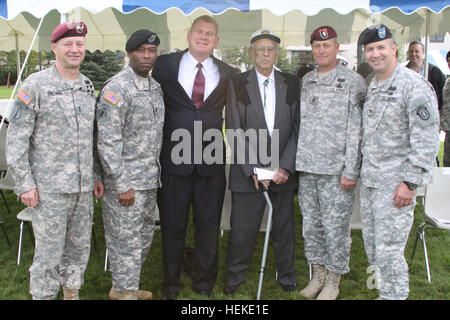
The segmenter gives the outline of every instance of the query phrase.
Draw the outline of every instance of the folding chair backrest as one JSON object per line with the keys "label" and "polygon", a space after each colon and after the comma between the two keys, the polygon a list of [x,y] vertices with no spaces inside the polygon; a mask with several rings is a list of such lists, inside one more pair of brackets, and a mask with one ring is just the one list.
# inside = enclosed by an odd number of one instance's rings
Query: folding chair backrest
{"label": "folding chair backrest", "polygon": [[433,217],[446,220],[450,220],[450,168],[442,167],[433,167],[433,182],[426,187],[424,208],[425,214],[429,217]]}
{"label": "folding chair backrest", "polygon": [[0,131],[0,171],[6,171],[7,169],[6,150],[6,143],[7,127],[5,123],[4,123]]}

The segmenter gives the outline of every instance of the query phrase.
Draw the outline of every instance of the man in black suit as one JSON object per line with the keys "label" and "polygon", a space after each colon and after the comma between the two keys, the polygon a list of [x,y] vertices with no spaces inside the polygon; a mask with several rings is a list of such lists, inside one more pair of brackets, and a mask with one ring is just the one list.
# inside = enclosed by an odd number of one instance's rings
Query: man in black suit
{"label": "man in black suit", "polygon": [[[203,151],[210,143],[202,141],[193,141],[209,129],[222,130],[223,122],[222,113],[226,97],[227,78],[234,72],[231,67],[212,56],[213,51],[219,42],[217,22],[211,16],[201,16],[195,19],[187,36],[189,48],[183,52],[160,56],[152,73],[153,77],[160,83],[164,93],[165,115],[163,142],[160,159],[162,187],[158,193],[163,249],[164,280],[163,285],[163,299],[176,299],[183,286],[180,280],[180,274],[183,261],[183,252],[190,207],[192,204],[195,229],[195,251],[200,270],[194,275],[193,289],[203,295],[210,297],[217,277],[218,249],[218,238],[226,181],[224,171],[224,157],[214,164],[206,164],[202,157]],[[177,138],[172,142],[174,130],[181,129],[188,133],[192,139],[190,144],[191,150],[184,150],[179,154],[177,145],[181,142]],[[201,128],[200,135],[194,135],[194,127]],[[180,163],[174,158],[179,157],[185,159]]]}
{"label": "man in black suit", "polygon": [[[419,41],[412,41],[409,45],[408,49],[408,53],[409,61],[406,67],[411,69],[420,74],[424,77],[424,61],[425,51],[424,44]],[[443,98],[442,96],[443,88],[445,84],[446,78],[442,71],[436,66],[434,64],[428,63],[428,76],[427,80],[431,83],[435,91],[437,98],[439,111],[441,110],[443,103]]]}
{"label": "man in black suit", "polygon": [[[293,76],[275,70],[274,66],[278,57],[280,38],[267,29],[260,29],[253,34],[251,40],[250,53],[255,65],[254,69],[236,76],[229,82],[226,108],[226,119],[227,137],[232,147],[232,163],[230,167],[229,187],[232,193],[231,228],[228,245],[227,260],[227,284],[225,290],[225,294],[233,294],[245,280],[247,270],[251,262],[256,240],[266,204],[265,198],[261,192],[263,188],[267,190],[274,208],[271,237],[275,252],[278,280],[285,291],[294,291],[297,287],[297,273],[295,267],[294,200],[294,191],[297,187],[295,168],[296,146],[299,126],[298,79]],[[273,178],[259,181],[254,168],[265,168],[273,171]],[[267,153],[260,147],[267,144]],[[252,134],[258,138],[252,143]],[[239,159],[244,152],[246,159]]]}

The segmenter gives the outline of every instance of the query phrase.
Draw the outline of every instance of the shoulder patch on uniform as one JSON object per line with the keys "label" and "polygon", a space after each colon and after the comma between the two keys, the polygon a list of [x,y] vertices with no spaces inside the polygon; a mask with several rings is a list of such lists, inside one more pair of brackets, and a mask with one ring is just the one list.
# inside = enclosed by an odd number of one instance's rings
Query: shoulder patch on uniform
{"label": "shoulder patch on uniform", "polygon": [[116,105],[120,99],[119,97],[110,91],[109,91],[102,97],[109,102],[114,105]]}
{"label": "shoulder patch on uniform", "polygon": [[25,105],[27,105],[32,101],[32,97],[24,90],[22,89],[17,93],[16,97],[22,101]]}

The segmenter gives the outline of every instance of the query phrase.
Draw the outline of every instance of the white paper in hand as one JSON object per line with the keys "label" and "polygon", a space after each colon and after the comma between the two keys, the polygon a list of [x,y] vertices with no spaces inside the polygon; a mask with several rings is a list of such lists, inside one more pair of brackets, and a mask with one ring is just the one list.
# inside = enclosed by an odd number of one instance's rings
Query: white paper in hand
{"label": "white paper in hand", "polygon": [[269,170],[260,168],[254,168],[254,172],[257,176],[258,180],[272,180],[272,179],[274,175],[274,171]]}

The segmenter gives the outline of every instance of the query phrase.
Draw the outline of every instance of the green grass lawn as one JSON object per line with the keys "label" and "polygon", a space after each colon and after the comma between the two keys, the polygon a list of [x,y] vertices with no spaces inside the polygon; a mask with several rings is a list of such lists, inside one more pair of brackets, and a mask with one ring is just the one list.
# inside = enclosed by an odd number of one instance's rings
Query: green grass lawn
{"label": "green grass lawn", "polygon": [[[415,222],[406,249],[406,257],[410,266],[410,299],[419,300],[448,300],[450,296],[450,279],[449,275],[450,261],[450,236],[448,231],[440,230],[428,230],[427,236],[432,282],[428,284],[422,246],[418,244],[415,260],[411,263],[410,259],[414,242],[416,229],[423,220],[421,203],[415,208]],[[28,269],[31,265],[34,251],[29,233],[24,229],[22,258],[20,266],[16,265],[19,234],[19,222],[15,216],[23,207],[12,192],[5,192],[12,213],[8,214],[2,199],[0,207],[0,215],[4,222],[12,245],[9,249],[2,233],[0,233],[0,300],[16,300],[31,299],[29,292],[29,274]],[[94,227],[97,251],[92,244],[91,254],[85,277],[85,283],[81,291],[81,298],[87,300],[105,300],[111,286],[111,276],[109,271],[104,272],[105,246],[100,204],[95,204]],[[371,300],[378,296],[377,291],[368,289],[366,283],[371,274],[366,272],[368,265],[363,246],[361,231],[355,229],[352,233],[352,243],[350,267],[351,271],[342,278],[339,299],[348,300]],[[251,267],[248,271],[247,279],[234,296],[230,297],[223,294],[225,283],[225,263],[228,232],[226,231],[220,240],[219,275],[212,299],[217,300],[227,299],[252,300],[256,297],[259,278],[259,270],[264,239],[264,233],[260,234]],[[154,241],[149,255],[143,267],[141,279],[141,288],[153,291],[154,299],[160,299],[162,292],[162,281],[161,236],[160,231],[156,231]],[[262,293],[262,300],[305,300],[298,291],[291,293],[285,293],[276,280],[273,249],[269,247]],[[296,201],[296,264],[298,271],[298,281],[300,289],[308,283],[308,266],[304,256],[303,241],[301,234],[301,215]],[[191,280],[183,275],[182,280],[185,285],[179,296],[180,299],[200,300],[204,298],[191,289]],[[193,246],[193,227],[191,221],[186,245]]]}
{"label": "green grass lawn", "polygon": [[0,86],[0,99],[9,99],[12,92],[14,88],[14,86],[10,86],[10,88],[8,88],[5,86]]}
{"label": "green grass lawn", "polygon": [[[14,88],[14,85],[11,85],[10,88],[8,88],[5,86],[0,86],[0,99],[9,99],[12,92]],[[99,91],[97,89],[95,92],[97,96],[99,92]]]}

